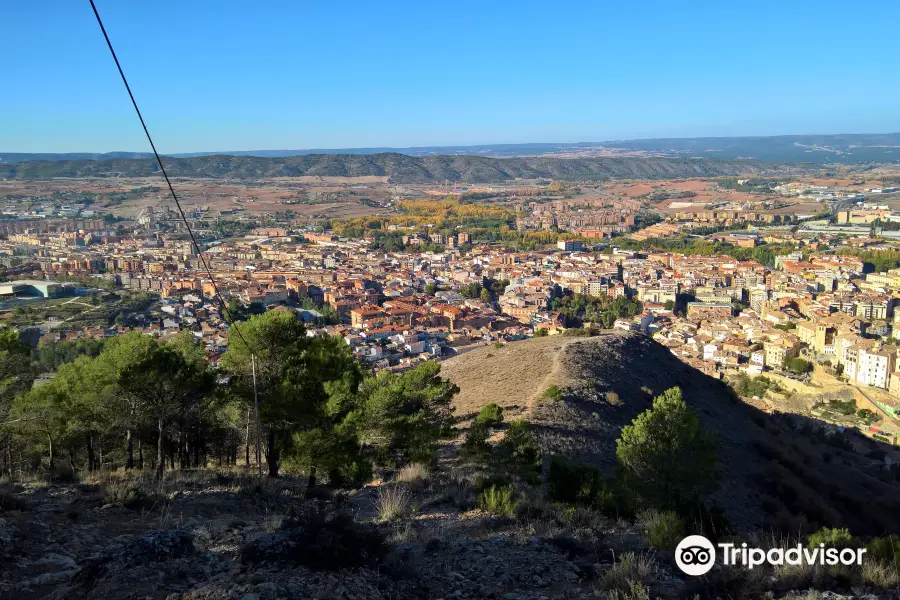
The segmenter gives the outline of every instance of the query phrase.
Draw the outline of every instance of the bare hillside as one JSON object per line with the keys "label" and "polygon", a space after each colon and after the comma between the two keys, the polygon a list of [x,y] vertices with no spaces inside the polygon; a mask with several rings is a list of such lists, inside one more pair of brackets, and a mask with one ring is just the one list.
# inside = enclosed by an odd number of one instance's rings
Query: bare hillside
{"label": "bare hillside", "polygon": [[[489,401],[518,410],[539,428],[544,449],[612,471],[615,461],[615,446],[622,427],[652,405],[652,397],[671,387],[679,385],[688,404],[698,412],[705,428],[718,434],[721,490],[715,500],[724,508],[733,524],[743,527],[773,527],[796,530],[817,525],[846,525],[855,530],[874,532],[896,529],[900,490],[895,473],[884,466],[884,450],[877,443],[852,433],[829,436],[818,422],[795,417],[769,415],[740,401],[726,385],[680,362],[669,351],[642,334],[610,333],[590,338],[544,338],[509,344],[501,349],[486,347],[447,361],[442,372],[461,388],[456,407],[461,416],[470,416]],[[557,401],[544,397],[544,391],[553,384],[561,388],[562,398]],[[862,452],[854,450],[848,436]]]}
{"label": "bare hillside", "polygon": [[557,364],[556,359],[561,349],[574,339],[554,336],[505,345],[501,348],[490,346],[474,350],[449,360],[442,364],[442,374],[450,379],[460,387],[460,393],[454,400],[457,414],[464,419],[472,417],[485,404],[493,402],[503,407],[508,414],[525,411],[552,382],[551,376]]}

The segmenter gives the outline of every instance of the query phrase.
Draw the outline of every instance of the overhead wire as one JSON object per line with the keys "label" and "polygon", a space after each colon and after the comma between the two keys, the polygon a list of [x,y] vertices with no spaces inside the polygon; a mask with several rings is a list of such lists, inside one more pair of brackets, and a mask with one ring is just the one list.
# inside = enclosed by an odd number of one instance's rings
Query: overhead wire
{"label": "overhead wire", "polygon": [[219,301],[224,316],[253,356],[256,353],[255,349],[248,342],[241,332],[232,314],[228,309],[220,292],[218,285],[210,267],[205,258],[171,182],[151,135],[133,94],[127,79],[96,6],[93,0],[89,0],[95,16],[116,66],[150,145],[158,165],[178,210],[180,216],[186,228],[192,243],[211,282],[215,293],[215,298]]}

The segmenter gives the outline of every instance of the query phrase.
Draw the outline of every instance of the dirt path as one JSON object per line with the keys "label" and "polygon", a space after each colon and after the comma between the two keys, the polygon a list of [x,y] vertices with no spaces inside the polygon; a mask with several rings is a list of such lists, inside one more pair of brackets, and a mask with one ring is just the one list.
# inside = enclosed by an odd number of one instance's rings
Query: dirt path
{"label": "dirt path", "polygon": [[529,414],[535,406],[541,403],[543,393],[552,385],[564,387],[572,383],[564,374],[566,370],[563,359],[566,354],[565,348],[571,344],[591,344],[615,333],[605,333],[593,338],[552,336],[509,343],[500,348],[490,346],[474,349],[442,363],[442,374],[458,385],[461,390],[454,403],[457,413],[464,421],[473,417],[481,407],[492,402],[504,408],[507,416],[520,416]]}
{"label": "dirt path", "polygon": [[489,346],[472,350],[442,363],[442,373],[462,389],[454,401],[457,414],[465,420],[474,416],[482,406],[492,402],[502,406],[509,416],[521,414],[531,406],[534,400],[544,389],[543,385],[548,381],[555,368],[559,351],[572,338],[550,337],[509,343],[500,348]]}

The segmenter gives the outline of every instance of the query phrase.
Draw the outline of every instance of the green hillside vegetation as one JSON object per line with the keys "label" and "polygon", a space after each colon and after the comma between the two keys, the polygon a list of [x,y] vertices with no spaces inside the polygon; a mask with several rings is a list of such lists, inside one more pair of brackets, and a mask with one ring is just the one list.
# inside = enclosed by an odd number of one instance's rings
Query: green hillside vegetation
{"label": "green hillside vegetation", "polygon": [[596,323],[607,329],[612,327],[617,318],[633,317],[643,310],[642,303],[636,299],[622,297],[614,299],[608,296],[596,297],[578,294],[553,299],[551,309],[565,315],[569,321],[578,325],[585,323]]}
{"label": "green hillside vegetation", "polygon": [[[755,161],[678,158],[596,158],[570,159],[531,157],[502,159],[461,155],[440,155],[417,157],[394,153],[364,155],[350,154],[313,154],[278,158],[222,155],[188,158],[164,158],[164,164],[169,175],[175,177],[252,178],[315,176],[342,176],[347,177],[382,176],[399,183],[420,183],[445,180],[471,183],[543,178],[566,180],[602,180],[622,178],[659,179],[686,177],[734,176],[749,173],[764,174],[781,172],[779,167]],[[153,159],[120,159],[106,160],[29,161],[9,164],[0,163],[0,178],[25,179],[60,177],[138,177],[158,174],[158,167]]]}
{"label": "green hillside vegetation", "polygon": [[[450,401],[458,388],[439,377],[440,366],[432,361],[401,374],[367,375],[339,337],[308,337],[300,320],[290,311],[273,311],[251,317],[230,331],[230,345],[215,369],[208,363],[200,346],[189,333],[161,342],[136,332],[109,339],[101,349],[61,346],[38,353],[39,363],[31,364],[31,349],[19,342],[13,330],[5,329],[0,337],[0,371],[4,371],[0,393],[0,443],[4,448],[3,473],[42,471],[92,472],[110,464],[142,469],[153,464],[158,480],[167,469],[205,466],[213,456],[221,466],[237,464],[239,439],[244,437],[245,457],[250,458],[250,439],[241,434],[250,430],[253,399],[250,347],[254,348],[261,423],[260,433],[268,475],[278,477],[284,465],[308,475],[312,488],[321,472],[333,486],[367,480],[373,464],[396,467],[415,461],[429,463],[439,441],[450,433]],[[42,367],[60,366],[51,381],[30,387],[38,364]]]}
{"label": "green hillside vegetation", "polygon": [[663,239],[659,238],[652,238],[640,241],[626,238],[615,242],[622,249],[642,251],[654,251],[673,252],[686,255],[713,256],[726,255],[739,260],[753,260],[765,266],[774,267],[776,256],[786,254],[795,250],[795,246],[791,244],[764,244],[754,248],[747,248],[738,246],[725,242],[718,242],[681,237]]}

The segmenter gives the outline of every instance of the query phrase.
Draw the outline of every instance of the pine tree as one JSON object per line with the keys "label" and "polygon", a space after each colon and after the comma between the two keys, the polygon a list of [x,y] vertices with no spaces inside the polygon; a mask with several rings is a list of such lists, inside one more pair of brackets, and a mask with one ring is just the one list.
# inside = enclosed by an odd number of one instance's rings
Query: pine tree
{"label": "pine tree", "polygon": [[649,505],[665,509],[683,509],[700,500],[715,488],[717,479],[716,462],[716,444],[712,436],[702,431],[697,413],[689,408],[683,400],[680,388],[673,387],[654,399],[652,408],[639,415],[631,425],[624,427],[617,443],[617,457],[629,486]]}

